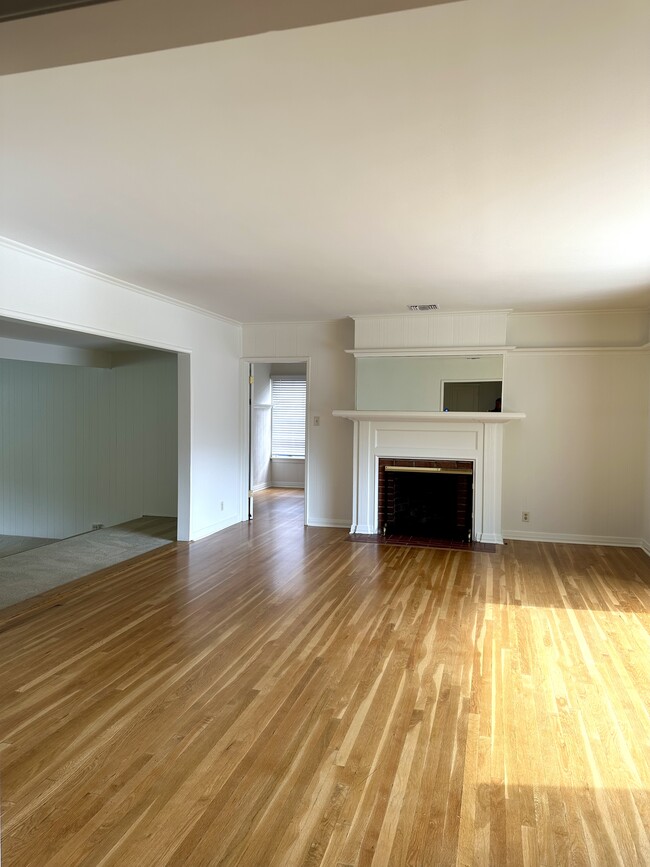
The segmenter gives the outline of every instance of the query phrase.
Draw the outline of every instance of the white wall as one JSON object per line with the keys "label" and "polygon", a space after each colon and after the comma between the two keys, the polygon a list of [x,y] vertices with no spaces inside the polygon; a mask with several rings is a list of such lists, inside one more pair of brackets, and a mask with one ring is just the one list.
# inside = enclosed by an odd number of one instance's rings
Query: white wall
{"label": "white wall", "polygon": [[184,409],[179,422],[180,452],[182,486],[179,495],[179,538],[200,538],[240,520],[240,396],[239,359],[241,355],[241,326],[174,303],[122,283],[9,242],[0,244],[0,315],[103,335],[136,343],[188,353],[190,358],[179,362],[179,404]]}
{"label": "white wall", "polygon": [[477,312],[440,312],[416,313],[355,317],[354,348],[402,348],[500,346],[505,344],[508,316],[507,311]]}
{"label": "white wall", "polygon": [[[505,353],[504,410],[526,412],[527,419],[510,423],[504,428],[503,531],[505,537],[630,544],[650,539],[650,358],[643,347],[648,338],[648,313],[640,311],[611,312],[514,314],[508,319],[507,345],[521,348]],[[368,334],[367,320],[362,320],[364,342],[374,346],[397,347],[399,336],[407,335],[411,345],[427,346],[413,336],[418,330],[433,333],[431,321],[422,323],[416,314],[411,321],[404,317],[373,322],[373,334]],[[530,522],[521,522],[522,510],[530,513]]]}
{"label": "white wall", "polygon": [[252,484],[253,490],[261,490],[271,485],[271,421],[272,417],[270,373],[271,365],[267,363],[256,363],[254,367],[254,372],[251,442],[252,472]]}
{"label": "white wall", "polygon": [[529,347],[584,347],[639,346],[648,342],[649,315],[647,311],[635,310],[528,313],[513,313],[508,316],[507,341],[509,345]]}
{"label": "white wall", "polygon": [[[526,420],[506,425],[504,443],[503,535],[507,537],[634,543],[642,537],[648,417],[647,357],[641,352],[587,352],[583,353],[513,353],[506,358],[504,409],[526,412]],[[530,512],[530,523],[522,523],[521,511]]]}
{"label": "white wall", "polygon": [[646,419],[647,424],[645,437],[646,451],[646,458],[644,496],[644,506],[642,538],[642,544],[647,554],[650,555],[650,354],[646,354],[645,359],[645,375],[646,391],[648,402],[648,415]]}
{"label": "white wall", "polygon": [[[543,539],[637,543],[648,533],[650,514],[648,434],[649,389],[648,384],[648,354],[642,350],[648,335],[648,313],[639,311],[514,314],[509,317],[507,340],[522,350],[506,354],[503,409],[526,412],[526,420],[506,425],[504,439],[503,536]],[[530,523],[522,523],[521,511],[530,512]]]}
{"label": "white wall", "polygon": [[[243,329],[243,355],[247,358],[310,358],[309,407],[310,424],[308,430],[309,450],[307,518],[310,525],[350,527],[352,513],[352,424],[347,420],[332,417],[332,409],[352,408],[354,400],[354,359],[344,351],[353,347],[353,324],[350,319],[323,323],[306,323],[245,325]],[[320,417],[320,426],[313,426],[314,416]]]}
{"label": "white wall", "polygon": [[[650,535],[650,494],[648,430],[649,397],[647,354],[640,350],[610,351],[612,342],[631,347],[647,334],[647,318],[639,325],[639,314],[615,316],[612,341],[600,351],[526,351],[506,353],[504,409],[528,413],[526,420],[505,425],[504,439],[503,535],[524,538],[634,543]],[[347,523],[351,494],[351,424],[328,418],[333,408],[352,408],[354,396],[350,359],[343,350],[351,347],[351,335],[343,322],[326,325],[269,325],[244,327],[244,355],[261,357],[312,356],[312,378],[310,492],[310,523]],[[582,317],[572,313],[517,316],[515,326],[519,345],[552,346],[556,340],[589,346],[604,345],[606,316],[588,313]],[[313,427],[313,415],[321,415],[321,429]],[[530,523],[521,522],[521,511],[530,512]]]}
{"label": "white wall", "polygon": [[304,488],[305,482],[305,461],[300,459],[283,459],[274,458],[271,462],[271,487]]}
{"label": "white wall", "polygon": [[[0,245],[0,315],[65,327],[186,353],[180,360],[179,404],[191,409],[192,429],[181,423],[179,460],[189,471],[180,492],[179,527],[196,539],[236,522],[241,516],[241,358],[310,358],[310,447],[308,521],[312,524],[349,526],[351,520],[352,424],[331,416],[332,410],[354,406],[354,363],[344,350],[353,348],[353,322],[246,325],[242,327],[170,302],[120,283],[10,244]],[[508,354],[506,363],[504,409],[528,412],[527,420],[506,425],[504,455],[504,532],[538,538],[631,539],[650,536],[650,498],[648,476],[648,363],[643,352],[603,352],[596,354]],[[544,314],[536,319],[514,316],[506,341],[520,346],[606,345],[608,332],[606,315]],[[637,329],[648,339],[647,315],[627,314],[614,317],[611,342],[635,346]],[[521,525],[520,511],[531,511],[531,524]],[[313,426],[313,416],[320,416],[320,427]],[[413,331],[409,338],[416,342],[421,335]]]}
{"label": "white wall", "polygon": [[176,357],[157,353],[146,353],[113,370],[6,360],[0,360],[0,534],[61,538],[90,530],[93,523],[111,525],[146,515],[176,515],[177,481]]}
{"label": "white wall", "polygon": [[178,503],[178,373],[177,356],[173,354],[156,354],[130,366],[131,375],[139,375],[142,382],[143,452],[143,502],[142,511],[143,515],[176,516]]}

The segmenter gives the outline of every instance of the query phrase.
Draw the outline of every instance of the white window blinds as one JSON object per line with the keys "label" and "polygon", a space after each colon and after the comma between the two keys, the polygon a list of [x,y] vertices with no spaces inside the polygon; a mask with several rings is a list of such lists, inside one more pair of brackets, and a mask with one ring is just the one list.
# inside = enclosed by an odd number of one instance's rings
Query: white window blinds
{"label": "white window blinds", "polygon": [[272,458],[292,457],[299,458],[305,458],[306,384],[305,380],[292,377],[275,376],[271,378],[272,414]]}

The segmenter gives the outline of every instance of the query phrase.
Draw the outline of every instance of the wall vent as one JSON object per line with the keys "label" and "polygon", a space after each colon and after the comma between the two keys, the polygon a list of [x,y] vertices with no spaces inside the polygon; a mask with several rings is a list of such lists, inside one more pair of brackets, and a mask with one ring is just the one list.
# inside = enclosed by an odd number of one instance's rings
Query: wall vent
{"label": "wall vent", "polygon": [[414,305],[408,305],[408,309],[413,312],[424,312],[429,311],[438,310],[438,304],[416,304]]}

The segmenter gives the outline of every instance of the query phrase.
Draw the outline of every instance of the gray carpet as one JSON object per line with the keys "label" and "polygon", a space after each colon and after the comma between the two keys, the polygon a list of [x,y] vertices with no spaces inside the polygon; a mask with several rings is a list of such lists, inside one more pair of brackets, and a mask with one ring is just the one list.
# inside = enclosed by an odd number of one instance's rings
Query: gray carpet
{"label": "gray carpet", "polygon": [[0,559],[0,609],[37,595],[60,585],[168,544],[176,538],[176,519],[146,517],[114,527],[94,531]]}
{"label": "gray carpet", "polygon": [[4,535],[0,535],[0,558],[12,556],[18,553],[51,544],[58,541],[58,539]]}

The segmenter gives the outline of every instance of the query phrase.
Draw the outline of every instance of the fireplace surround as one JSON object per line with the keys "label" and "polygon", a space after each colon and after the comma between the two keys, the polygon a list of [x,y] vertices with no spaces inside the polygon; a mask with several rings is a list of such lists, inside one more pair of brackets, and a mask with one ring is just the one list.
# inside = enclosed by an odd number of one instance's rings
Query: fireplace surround
{"label": "fireplace surround", "polygon": [[349,419],[354,423],[353,516],[350,533],[373,535],[381,532],[379,510],[379,459],[392,459],[470,463],[473,471],[472,541],[502,544],[501,509],[503,424],[526,417],[524,413],[467,413],[336,410],[333,415]]}

